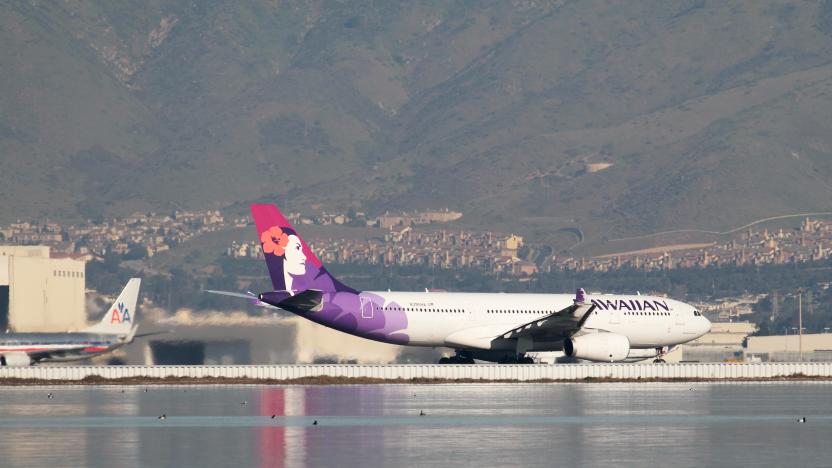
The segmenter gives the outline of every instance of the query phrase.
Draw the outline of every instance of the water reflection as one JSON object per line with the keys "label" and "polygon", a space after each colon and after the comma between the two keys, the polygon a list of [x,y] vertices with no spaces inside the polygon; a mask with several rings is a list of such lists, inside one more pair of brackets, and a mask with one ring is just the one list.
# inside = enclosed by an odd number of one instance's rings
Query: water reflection
{"label": "water reflection", "polygon": [[[142,387],[40,387],[0,388],[0,450],[4,466],[256,466],[260,467],[432,465],[448,466],[557,464],[600,466],[611,463],[689,466],[740,463],[823,465],[831,454],[827,439],[832,433],[832,402],[829,384],[527,384],[523,385],[473,384],[469,385],[399,385],[283,387]],[[808,416],[808,424],[795,423],[800,415]],[[163,421],[156,418],[163,412],[169,417]]]}

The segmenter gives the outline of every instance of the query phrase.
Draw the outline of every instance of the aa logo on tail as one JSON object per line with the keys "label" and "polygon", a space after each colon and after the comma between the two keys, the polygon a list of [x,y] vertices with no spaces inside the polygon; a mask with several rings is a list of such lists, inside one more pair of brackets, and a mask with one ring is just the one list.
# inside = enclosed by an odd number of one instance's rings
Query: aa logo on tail
{"label": "aa logo on tail", "polygon": [[127,323],[131,322],[131,318],[128,310],[121,301],[117,306],[117,308],[114,308],[111,313],[111,324],[116,324]]}

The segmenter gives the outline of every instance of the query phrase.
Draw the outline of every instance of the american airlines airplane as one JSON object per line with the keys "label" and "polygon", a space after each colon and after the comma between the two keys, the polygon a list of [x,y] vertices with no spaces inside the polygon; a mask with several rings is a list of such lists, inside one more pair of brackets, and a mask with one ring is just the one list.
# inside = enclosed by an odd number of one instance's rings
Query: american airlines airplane
{"label": "american airlines airplane", "polygon": [[53,333],[12,333],[0,334],[0,366],[26,366],[44,361],[68,361],[84,359],[108,352],[133,341],[138,327],[135,323],[136,315],[135,309],[140,286],[141,278],[131,278],[112,306],[107,311],[99,323],[81,332]]}
{"label": "american airlines airplane", "polygon": [[709,332],[711,323],[690,305],[667,298],[641,295],[587,295],[580,289],[575,295],[559,294],[530,294],[358,291],[341,283],[330,274],[275,205],[255,204],[251,209],[274,290],[257,295],[218,291],[209,292],[247,298],[259,305],[283,309],[322,325],[363,338],[400,345],[454,348],[457,354],[442,359],[439,363],[472,363],[476,360],[499,362],[532,363],[526,352],[563,351],[567,356],[583,360],[605,362],[633,362],[656,358],[654,362],[664,362],[662,357],[677,345],[693,340]]}

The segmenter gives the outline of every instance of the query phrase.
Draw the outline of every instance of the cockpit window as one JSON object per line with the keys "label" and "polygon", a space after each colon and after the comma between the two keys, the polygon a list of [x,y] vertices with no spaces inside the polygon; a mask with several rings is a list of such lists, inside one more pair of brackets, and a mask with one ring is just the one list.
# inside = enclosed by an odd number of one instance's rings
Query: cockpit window
{"label": "cockpit window", "polygon": [[696,310],[694,310],[694,315],[697,316],[701,316],[700,312]]}

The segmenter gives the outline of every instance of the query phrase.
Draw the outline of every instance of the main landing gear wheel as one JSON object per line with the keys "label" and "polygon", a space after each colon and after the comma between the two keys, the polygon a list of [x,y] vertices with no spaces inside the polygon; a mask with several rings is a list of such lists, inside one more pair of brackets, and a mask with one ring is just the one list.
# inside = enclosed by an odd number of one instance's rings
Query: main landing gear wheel
{"label": "main landing gear wheel", "polygon": [[450,357],[443,357],[439,360],[438,364],[475,364],[474,359],[470,355],[462,354],[458,354]]}
{"label": "main landing gear wheel", "polygon": [[655,359],[654,359],[653,363],[658,363],[662,364],[666,363],[665,359],[657,358]]}
{"label": "main landing gear wheel", "polygon": [[503,364],[534,364],[533,358],[525,356],[518,356],[514,357],[506,356],[498,361],[498,363]]}

